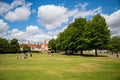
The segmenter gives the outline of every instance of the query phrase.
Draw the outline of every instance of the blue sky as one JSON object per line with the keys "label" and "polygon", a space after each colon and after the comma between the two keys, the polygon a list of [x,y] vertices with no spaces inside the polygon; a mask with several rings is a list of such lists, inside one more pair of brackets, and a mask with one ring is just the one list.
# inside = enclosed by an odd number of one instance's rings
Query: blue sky
{"label": "blue sky", "polygon": [[112,36],[120,36],[120,31],[119,33],[120,27],[120,0],[0,0],[0,37],[5,37],[9,39],[16,38],[22,43],[22,42],[26,42],[29,41],[33,43],[41,42],[45,40],[49,40],[52,38],[56,38],[58,34],[66,28],[68,24],[72,22],[76,18],[81,17],[89,19],[91,19],[93,15],[98,14],[100,14],[105,18],[111,32]]}

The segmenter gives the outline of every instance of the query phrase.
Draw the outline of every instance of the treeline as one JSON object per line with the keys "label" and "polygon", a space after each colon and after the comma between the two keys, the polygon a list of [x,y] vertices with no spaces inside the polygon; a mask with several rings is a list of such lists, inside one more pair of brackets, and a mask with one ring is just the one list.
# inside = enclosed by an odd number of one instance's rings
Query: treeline
{"label": "treeline", "polygon": [[99,14],[96,15],[95,14],[91,20],[87,20],[84,18],[76,18],[72,23],[67,26],[67,29],[66,29],[57,36],[57,39],[51,39],[48,44],[49,48],[55,50],[55,51],[58,50],[66,51],[66,55],[67,54],[69,50],[72,55],[75,51],[80,51],[80,54],[83,55],[83,50],[93,50],[93,49],[95,50],[95,54],[96,56],[98,55],[97,52],[98,48],[99,50],[108,49],[114,51],[113,46],[114,45],[111,45],[112,40],[114,44],[114,41],[109,37],[111,36],[110,31],[106,22],[104,18],[105,17],[103,17]]}
{"label": "treeline", "polygon": [[0,53],[17,53],[21,52],[20,49],[19,44],[17,39],[14,39],[10,40],[10,41],[5,38],[0,38]]}

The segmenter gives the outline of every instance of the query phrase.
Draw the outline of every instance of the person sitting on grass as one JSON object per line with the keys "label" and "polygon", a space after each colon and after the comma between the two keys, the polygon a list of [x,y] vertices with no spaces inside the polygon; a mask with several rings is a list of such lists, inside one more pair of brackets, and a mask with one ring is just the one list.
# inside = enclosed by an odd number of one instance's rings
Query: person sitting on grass
{"label": "person sitting on grass", "polygon": [[26,51],[24,58],[25,60],[28,56],[28,53]]}

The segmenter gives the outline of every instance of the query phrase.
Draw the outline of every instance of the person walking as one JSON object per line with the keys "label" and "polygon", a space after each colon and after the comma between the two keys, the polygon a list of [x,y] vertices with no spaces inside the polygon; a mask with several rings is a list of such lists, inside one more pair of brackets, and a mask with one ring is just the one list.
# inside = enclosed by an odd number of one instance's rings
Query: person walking
{"label": "person walking", "polygon": [[30,52],[30,57],[32,57],[32,52]]}
{"label": "person walking", "polygon": [[119,53],[116,53],[116,57],[119,58]]}

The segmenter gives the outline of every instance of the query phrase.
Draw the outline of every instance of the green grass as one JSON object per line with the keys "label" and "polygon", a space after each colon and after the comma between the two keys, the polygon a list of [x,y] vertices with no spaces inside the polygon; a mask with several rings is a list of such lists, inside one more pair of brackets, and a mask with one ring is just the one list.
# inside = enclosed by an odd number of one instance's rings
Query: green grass
{"label": "green grass", "polygon": [[19,56],[19,54],[0,54],[0,80],[120,80],[120,58],[117,59],[115,56],[116,55],[102,54],[103,56],[100,57],[88,56],[70,55],[54,54],[54,56],[50,58],[48,55],[49,54],[33,54],[33,57],[29,57],[26,59],[16,59],[17,56]]}

